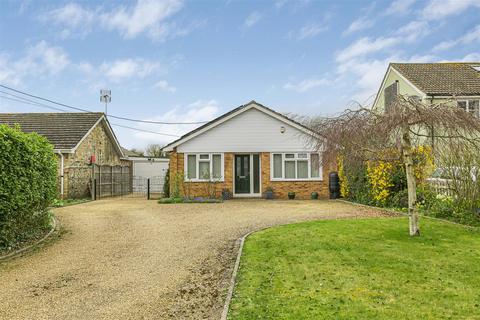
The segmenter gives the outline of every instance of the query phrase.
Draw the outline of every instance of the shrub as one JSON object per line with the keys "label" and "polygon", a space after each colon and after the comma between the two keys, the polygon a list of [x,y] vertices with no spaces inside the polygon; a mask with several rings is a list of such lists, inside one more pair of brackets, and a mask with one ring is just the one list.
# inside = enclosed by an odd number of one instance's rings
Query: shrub
{"label": "shrub", "polygon": [[163,193],[163,197],[167,198],[170,197],[170,169],[168,168],[166,172],[166,175],[164,180]]}
{"label": "shrub", "polygon": [[0,243],[0,247],[8,247],[16,242],[25,240],[38,234],[49,227],[51,219],[47,208],[52,204],[56,194],[56,177],[57,173],[56,158],[51,144],[43,137],[35,133],[28,134],[23,132],[17,127],[12,128],[5,125],[0,125]]}

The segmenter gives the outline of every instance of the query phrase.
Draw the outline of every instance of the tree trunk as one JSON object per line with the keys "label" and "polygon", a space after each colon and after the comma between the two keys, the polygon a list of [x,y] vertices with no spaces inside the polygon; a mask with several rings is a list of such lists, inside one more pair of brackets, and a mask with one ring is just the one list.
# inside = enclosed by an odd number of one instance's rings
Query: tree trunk
{"label": "tree trunk", "polygon": [[413,168],[412,149],[410,134],[408,128],[404,128],[402,136],[402,142],[403,162],[404,162],[407,181],[408,199],[409,230],[411,236],[419,236],[420,234],[419,224],[418,223],[419,219],[418,214],[416,208],[417,197],[416,196],[416,181]]}

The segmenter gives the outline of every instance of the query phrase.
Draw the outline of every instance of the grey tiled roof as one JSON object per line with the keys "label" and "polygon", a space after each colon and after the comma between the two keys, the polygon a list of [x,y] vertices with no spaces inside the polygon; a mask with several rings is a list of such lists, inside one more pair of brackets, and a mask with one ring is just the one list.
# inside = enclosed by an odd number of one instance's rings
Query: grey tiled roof
{"label": "grey tiled roof", "polygon": [[29,133],[35,132],[47,138],[53,144],[55,149],[73,149],[94,125],[103,115],[103,113],[0,113],[0,124],[16,125],[20,125],[22,131]]}
{"label": "grey tiled roof", "polygon": [[422,91],[428,95],[444,95],[449,96],[453,95],[460,96],[480,95],[480,63],[470,62],[461,63],[457,62],[453,63],[391,63],[391,66],[400,73]]}

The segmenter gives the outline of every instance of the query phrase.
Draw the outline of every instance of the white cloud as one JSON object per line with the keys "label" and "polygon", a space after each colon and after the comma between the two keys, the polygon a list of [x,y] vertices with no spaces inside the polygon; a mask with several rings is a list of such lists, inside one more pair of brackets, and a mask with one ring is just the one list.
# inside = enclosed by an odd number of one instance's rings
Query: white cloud
{"label": "white cloud", "polygon": [[399,43],[400,39],[396,37],[386,37],[388,38],[381,37],[374,39],[367,37],[363,37],[356,41],[352,44],[338,53],[335,59],[339,62],[344,62],[352,59],[358,57],[362,56],[382,50],[393,46]]}
{"label": "white cloud", "polygon": [[461,61],[466,62],[479,62],[480,60],[480,52],[475,52],[473,53],[467,54],[466,56],[461,59]]}
{"label": "white cloud", "polygon": [[52,22],[55,24],[60,24],[65,26],[74,27],[89,25],[92,23],[95,17],[96,13],[94,10],[90,10],[83,7],[76,3],[69,3],[64,6],[50,11],[41,16],[40,19],[46,22]]}
{"label": "white cloud", "polygon": [[451,15],[458,15],[466,10],[471,7],[480,7],[480,1],[476,0],[431,0],[424,8],[421,14],[422,17],[427,20],[438,20],[442,19]]}
{"label": "white cloud", "polygon": [[173,93],[176,92],[176,87],[170,85],[167,81],[163,80],[159,81],[154,85],[154,88],[157,88],[163,91],[169,92]]}
{"label": "white cloud", "polygon": [[399,28],[396,34],[401,37],[403,42],[409,43],[414,42],[426,36],[431,33],[430,24],[429,26],[428,22],[414,20],[403,26]]}
{"label": "white cloud", "polygon": [[18,72],[17,71],[15,67],[15,66],[11,64],[13,63],[8,55],[4,54],[0,54],[0,83],[6,84],[9,85],[17,85],[20,83],[22,79],[22,75]]}
{"label": "white cloud", "polygon": [[369,18],[365,16],[357,19],[352,22],[349,26],[343,33],[343,35],[346,35],[357,32],[359,31],[368,29],[374,26],[375,23],[373,19],[369,19]]}
{"label": "white cloud", "polygon": [[466,45],[470,44],[474,42],[480,42],[480,25],[477,25],[476,27],[469,32],[462,36],[456,39],[442,42],[437,45],[433,48],[434,51],[438,51],[447,50],[459,45]]}
{"label": "white cloud", "polygon": [[100,16],[103,24],[110,29],[116,29],[126,38],[133,38],[142,33],[147,33],[150,37],[157,38],[164,38],[169,25],[163,24],[164,20],[178,12],[183,6],[183,2],[179,0],[165,0],[161,1],[149,0],[139,0],[133,7],[120,7],[110,13],[105,13]]}
{"label": "white cloud", "polygon": [[259,22],[261,20],[262,16],[258,11],[254,11],[247,16],[244,22],[244,27],[246,27],[248,28],[253,26]]}
{"label": "white cloud", "polygon": [[99,70],[100,74],[102,74],[109,80],[115,82],[120,82],[134,77],[139,78],[144,78],[147,76],[151,75],[160,69],[161,67],[160,63],[143,59],[137,58],[135,59],[129,58],[125,59],[121,59],[111,62],[104,62],[100,65]]}
{"label": "white cloud", "polygon": [[301,40],[314,37],[323,32],[327,30],[328,30],[328,26],[322,23],[310,23],[305,25],[297,31],[295,32],[291,32],[288,36],[293,37],[299,40]]}
{"label": "white cloud", "polygon": [[141,35],[145,35],[155,41],[163,41],[169,38],[173,38],[187,35],[193,30],[204,25],[204,21],[192,21],[185,25],[181,25],[168,20],[183,8],[183,0],[137,0],[135,4],[128,6],[118,6],[114,7],[98,6],[94,8],[89,8],[73,2],[44,13],[38,18],[45,23],[52,23],[63,28],[57,33],[60,38],[66,38],[75,36],[79,36],[83,37],[92,31],[94,27],[100,27],[109,30],[117,31],[121,36],[127,39],[131,39]]}
{"label": "white cloud", "polygon": [[25,77],[32,75],[38,77],[48,74],[53,75],[58,74],[71,64],[67,54],[61,47],[51,46],[45,41],[41,41],[27,48],[24,56],[15,61],[12,57],[5,53],[0,53],[0,82],[16,85],[20,84]]}
{"label": "white cloud", "polygon": [[415,2],[417,0],[397,0],[393,2],[392,2],[385,12],[386,15],[403,15],[409,13],[411,9],[411,7]]}
{"label": "white cloud", "polygon": [[309,90],[320,86],[328,85],[332,82],[324,78],[319,79],[315,78],[309,78],[311,79],[306,79],[296,83],[292,83],[290,82],[285,84],[283,87],[285,90],[294,91],[301,93],[305,92]]}
{"label": "white cloud", "polygon": [[[213,119],[219,115],[220,109],[217,100],[198,100],[186,106],[177,106],[162,115],[150,118],[145,120],[169,122],[205,122]],[[188,132],[201,125],[202,124],[184,125],[168,125],[140,124],[138,128],[152,131],[165,133],[180,136]],[[140,132],[136,132],[132,135],[137,139],[142,140],[145,144],[152,143],[157,143],[164,144],[173,141],[175,138],[150,133]]]}

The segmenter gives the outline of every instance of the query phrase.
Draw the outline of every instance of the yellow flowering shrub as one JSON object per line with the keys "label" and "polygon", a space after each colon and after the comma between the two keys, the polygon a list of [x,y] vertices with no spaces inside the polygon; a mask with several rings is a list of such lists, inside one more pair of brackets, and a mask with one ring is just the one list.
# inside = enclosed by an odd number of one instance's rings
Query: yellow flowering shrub
{"label": "yellow flowering shrub", "polygon": [[392,182],[392,172],[394,167],[391,162],[381,161],[367,161],[367,175],[370,186],[370,191],[373,199],[377,202],[381,204],[385,204],[386,200],[390,195],[390,188],[395,185]]}
{"label": "yellow flowering shrub", "polygon": [[337,156],[338,173],[340,181],[340,193],[343,198],[347,198],[349,194],[349,186],[348,179],[346,174],[344,165],[343,156]]}
{"label": "yellow flowering shrub", "polygon": [[414,172],[416,179],[419,184],[423,183],[433,172],[435,168],[433,155],[432,148],[429,146],[420,145],[420,146],[414,148],[413,150]]}

